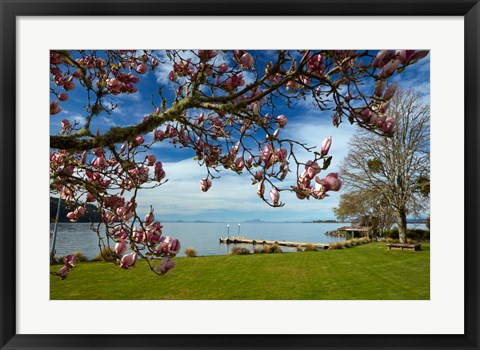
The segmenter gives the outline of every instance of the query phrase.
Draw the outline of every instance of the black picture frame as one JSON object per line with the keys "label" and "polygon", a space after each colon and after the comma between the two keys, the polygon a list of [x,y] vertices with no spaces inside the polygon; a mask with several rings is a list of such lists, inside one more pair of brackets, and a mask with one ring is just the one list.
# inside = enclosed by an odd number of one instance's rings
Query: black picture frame
{"label": "black picture frame", "polygon": [[[144,0],[140,1],[100,0],[26,0],[12,1],[0,0],[1,22],[1,101],[0,131],[1,135],[0,170],[0,191],[1,195],[0,216],[1,233],[0,238],[1,259],[0,344],[1,349],[104,349],[108,348],[149,349],[222,349],[226,348],[247,349],[376,349],[479,349],[479,265],[478,214],[479,120],[480,5],[478,1],[432,0],[398,0],[390,1],[368,0],[262,0],[225,1],[217,0]],[[16,127],[15,123],[16,59],[16,16],[134,16],[151,15],[269,16],[334,16],[464,16],[465,60],[465,269],[465,335],[223,335],[52,335],[16,334],[16,242],[15,238],[16,226],[16,189],[19,184],[16,179]]]}

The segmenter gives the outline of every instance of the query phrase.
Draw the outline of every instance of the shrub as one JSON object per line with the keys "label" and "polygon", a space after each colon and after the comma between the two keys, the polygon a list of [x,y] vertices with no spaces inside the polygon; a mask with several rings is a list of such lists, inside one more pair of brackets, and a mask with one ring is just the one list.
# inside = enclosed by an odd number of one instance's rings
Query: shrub
{"label": "shrub", "polygon": [[109,247],[103,247],[100,252],[96,254],[92,261],[106,261],[110,262],[115,261],[119,258],[120,258],[115,252],[113,248]]}
{"label": "shrub", "polygon": [[[429,241],[430,239],[430,232],[429,230],[417,229],[407,229],[406,236],[407,238],[418,241]],[[394,239],[399,239],[399,234],[398,227],[397,229],[396,227],[391,230],[384,231],[384,237]]]}
{"label": "shrub", "polygon": [[246,248],[242,247],[235,246],[232,250],[231,253],[233,255],[246,255],[250,254],[250,250]]}
{"label": "shrub", "polygon": [[192,247],[187,247],[184,252],[187,257],[196,257],[197,255],[197,254],[196,250]]}
{"label": "shrub", "polygon": [[297,252],[303,252],[304,251],[301,247],[297,246],[296,249]]}
{"label": "shrub", "polygon": [[304,251],[318,251],[319,249],[313,244],[307,244],[305,247]]}
{"label": "shrub", "polygon": [[255,254],[259,254],[263,253],[262,248],[259,247],[255,247],[253,253]]}
{"label": "shrub", "polygon": [[348,240],[344,242],[344,247],[346,248],[350,248],[351,246],[351,242]]}

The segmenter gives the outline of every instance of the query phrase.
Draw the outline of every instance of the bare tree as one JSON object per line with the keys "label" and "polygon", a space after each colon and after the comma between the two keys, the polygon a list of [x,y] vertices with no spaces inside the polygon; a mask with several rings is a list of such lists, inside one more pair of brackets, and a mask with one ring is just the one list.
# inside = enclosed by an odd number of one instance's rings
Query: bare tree
{"label": "bare tree", "polygon": [[429,188],[428,184],[430,175],[429,155],[430,125],[430,110],[429,105],[423,104],[421,94],[413,91],[397,91],[395,97],[391,100],[386,119],[394,117],[396,132],[390,137],[383,137],[360,131],[350,141],[350,152],[344,160],[341,167],[341,176],[347,188],[356,192],[378,193],[378,201],[386,203],[395,213],[399,230],[399,236],[401,243],[405,242],[407,221],[407,215],[417,215],[429,208]]}

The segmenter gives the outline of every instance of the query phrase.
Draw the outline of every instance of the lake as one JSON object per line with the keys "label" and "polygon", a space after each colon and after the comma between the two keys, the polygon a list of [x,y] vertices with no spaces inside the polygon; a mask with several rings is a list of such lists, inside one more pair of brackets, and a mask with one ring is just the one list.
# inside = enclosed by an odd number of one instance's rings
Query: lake
{"label": "lake", "polygon": [[[219,237],[227,237],[227,223],[204,223],[182,222],[163,222],[163,235],[179,239],[181,243],[181,250],[178,256],[184,256],[184,250],[188,247],[194,247],[198,255],[227,255],[234,246],[244,246],[252,249],[252,245],[228,245],[219,243]],[[324,233],[349,224],[342,223],[240,223],[240,236],[254,239],[277,240],[323,243],[335,242],[344,239],[328,236]],[[89,259],[93,258],[99,251],[97,234],[90,230],[90,223],[59,223],[56,242],[56,256],[63,256],[79,250]],[[238,223],[230,223],[230,236],[238,236]],[[281,247],[282,251],[295,251],[295,248]],[[424,225],[414,225],[420,228],[424,228]],[[54,223],[49,227],[53,231]],[[50,247],[52,242],[51,238]]]}

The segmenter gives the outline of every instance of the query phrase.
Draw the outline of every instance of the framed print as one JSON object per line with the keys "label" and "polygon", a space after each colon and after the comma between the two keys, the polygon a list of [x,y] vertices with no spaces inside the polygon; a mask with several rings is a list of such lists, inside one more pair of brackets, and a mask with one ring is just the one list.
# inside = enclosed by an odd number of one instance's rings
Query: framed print
{"label": "framed print", "polygon": [[[337,2],[127,2],[24,2],[2,2],[1,203],[1,348],[229,348],[422,348],[478,349],[478,120],[479,2]],[[389,183],[393,194],[411,193],[406,203],[388,194]],[[49,224],[50,241],[43,233]]]}

